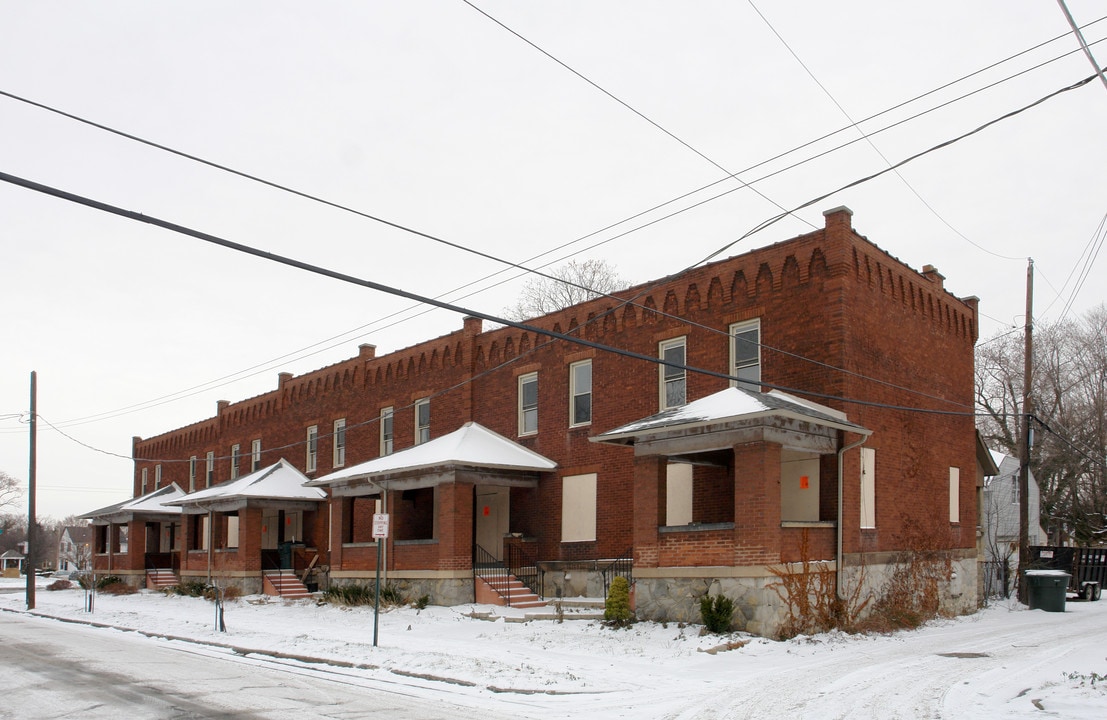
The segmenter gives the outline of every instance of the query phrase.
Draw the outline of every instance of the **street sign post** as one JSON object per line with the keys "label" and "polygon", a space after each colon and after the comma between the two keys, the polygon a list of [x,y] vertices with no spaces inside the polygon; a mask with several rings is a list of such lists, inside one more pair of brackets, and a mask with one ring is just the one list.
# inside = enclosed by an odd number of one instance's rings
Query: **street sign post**
{"label": "street sign post", "polygon": [[382,551],[383,545],[389,534],[389,513],[375,513],[373,517],[372,536],[377,543],[376,578],[375,589],[373,646],[376,647],[378,643],[379,613],[380,584],[381,576]]}

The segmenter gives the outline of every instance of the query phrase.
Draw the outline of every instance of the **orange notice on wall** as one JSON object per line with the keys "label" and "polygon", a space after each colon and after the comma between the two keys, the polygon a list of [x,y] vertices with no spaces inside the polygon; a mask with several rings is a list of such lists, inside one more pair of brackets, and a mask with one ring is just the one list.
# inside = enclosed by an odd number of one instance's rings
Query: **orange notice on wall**
{"label": "orange notice on wall", "polygon": [[800,477],[800,489],[809,489],[809,476],[804,475]]}
{"label": "orange notice on wall", "polygon": [[490,514],[490,507],[488,506],[484,506],[483,509],[483,515],[485,516],[489,516]]}

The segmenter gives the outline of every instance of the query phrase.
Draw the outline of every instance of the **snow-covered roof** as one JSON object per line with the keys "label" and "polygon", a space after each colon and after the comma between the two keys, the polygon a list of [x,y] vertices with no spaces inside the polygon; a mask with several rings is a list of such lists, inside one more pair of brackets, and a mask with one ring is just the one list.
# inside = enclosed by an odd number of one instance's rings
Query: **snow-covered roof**
{"label": "snow-covered roof", "polygon": [[677,408],[671,408],[656,414],[600,434],[590,439],[597,442],[632,443],[637,437],[680,428],[688,428],[754,419],[760,417],[782,417],[812,422],[821,425],[866,435],[872,432],[848,421],[843,412],[776,390],[764,393],[731,387]]}
{"label": "snow-covered roof", "polygon": [[161,514],[166,515],[180,515],[180,508],[167,506],[163,503],[175,500],[185,495],[184,491],[174,482],[139,497],[130,499],[84,514],[81,518],[93,520],[108,520],[113,516],[117,519],[125,519],[121,516],[132,516],[136,514],[149,515]]}
{"label": "snow-covered roof", "polygon": [[234,480],[221,483],[212,487],[190,493],[169,503],[178,506],[186,506],[213,501],[239,499],[262,499],[296,501],[325,501],[326,493],[319,489],[306,486],[308,478],[289,462],[283,458],[276,463]]}
{"label": "snow-covered roof", "polygon": [[457,430],[428,442],[340,470],[309,482],[314,486],[326,486],[346,481],[370,478],[400,472],[447,466],[462,466],[521,471],[549,471],[558,467],[555,462],[477,423],[469,421]]}

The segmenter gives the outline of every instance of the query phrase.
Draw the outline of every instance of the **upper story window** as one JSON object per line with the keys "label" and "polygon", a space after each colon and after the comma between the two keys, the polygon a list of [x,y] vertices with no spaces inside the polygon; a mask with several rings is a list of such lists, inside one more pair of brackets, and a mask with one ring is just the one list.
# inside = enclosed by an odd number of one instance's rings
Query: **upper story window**
{"label": "upper story window", "polygon": [[731,342],[731,375],[750,382],[744,383],[733,382],[731,384],[751,390],[758,390],[757,385],[761,382],[760,333],[760,319],[732,324],[730,328]]}
{"label": "upper story window", "polygon": [[162,468],[161,464],[155,465],[154,485],[154,489],[158,489],[160,487],[162,478]]}
{"label": "upper story window", "polygon": [[385,456],[390,455],[393,451],[394,428],[393,423],[393,407],[386,407],[381,409],[380,414],[380,456]]}
{"label": "upper story window", "polygon": [[230,475],[231,479],[236,479],[239,475],[240,459],[241,453],[239,444],[235,444],[231,446],[231,456]]}
{"label": "upper story window", "polygon": [[[687,373],[683,367],[676,367],[663,363],[659,367],[660,397],[660,409],[684,406],[687,402]],[[659,343],[659,357],[667,363],[674,363],[682,366],[686,365],[686,338],[680,337]]]}
{"label": "upper story window", "polygon": [[262,448],[260,439],[254,439],[251,444],[251,472],[257,471],[260,467],[261,461]]}
{"label": "upper story window", "polygon": [[346,439],[346,419],[334,420],[332,440],[333,454],[332,463],[333,467],[343,467],[345,463]]}
{"label": "upper story window", "polygon": [[196,487],[197,457],[198,456],[191,456],[189,460],[189,492],[195,491]]}
{"label": "upper story window", "polygon": [[209,451],[206,455],[205,484],[205,487],[211,487],[214,480],[215,456],[215,452]]}
{"label": "upper story window", "polygon": [[589,424],[592,419],[592,360],[580,361],[569,366],[570,384],[570,425],[575,426]]}
{"label": "upper story window", "polygon": [[144,495],[147,493],[148,479],[148,468],[142,468],[141,473],[141,491],[140,495]]}
{"label": "upper story window", "polygon": [[306,472],[314,472],[317,468],[318,434],[318,427],[314,425],[307,428],[306,435]]}
{"label": "upper story window", "polygon": [[536,433],[538,428],[538,374],[535,372],[522,375],[518,378],[518,435],[527,435]]}
{"label": "upper story window", "polygon": [[430,410],[429,399],[423,399],[415,402],[414,409],[415,413],[415,444],[417,445],[429,441],[430,437]]}

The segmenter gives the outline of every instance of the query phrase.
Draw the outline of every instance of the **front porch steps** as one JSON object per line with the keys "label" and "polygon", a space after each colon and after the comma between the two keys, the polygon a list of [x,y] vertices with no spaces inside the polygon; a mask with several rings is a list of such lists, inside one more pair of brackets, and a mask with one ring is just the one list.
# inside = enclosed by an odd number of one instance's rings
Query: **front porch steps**
{"label": "front porch steps", "polygon": [[291,569],[282,570],[265,571],[263,575],[263,594],[275,596],[285,599],[300,599],[311,598],[312,595]]}
{"label": "front porch steps", "polygon": [[499,615],[490,610],[480,611],[472,611],[468,616],[476,619],[495,621],[501,619],[510,623],[522,623],[534,621],[566,621],[571,620],[602,621],[604,617],[605,601],[601,598],[580,598],[551,599],[546,601],[546,606],[542,611],[526,612],[520,615]]}
{"label": "front porch steps", "polygon": [[147,589],[163,591],[168,588],[179,584],[179,580],[172,570],[173,569],[152,569],[147,571],[146,576],[146,585]]}
{"label": "front porch steps", "polygon": [[514,576],[509,574],[506,578],[493,578],[477,577],[478,583],[492,592],[483,594],[480,586],[477,590],[477,596],[478,602],[507,606],[524,609],[531,608],[546,607],[547,603]]}

